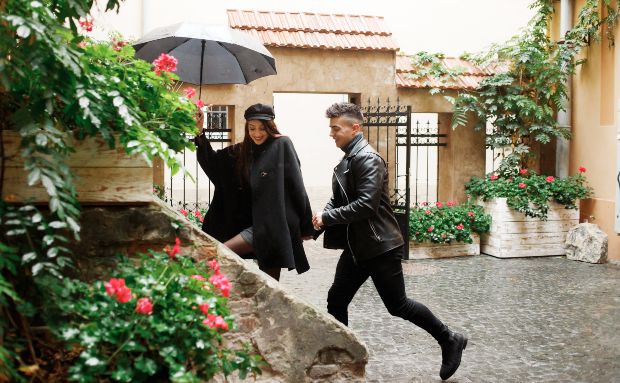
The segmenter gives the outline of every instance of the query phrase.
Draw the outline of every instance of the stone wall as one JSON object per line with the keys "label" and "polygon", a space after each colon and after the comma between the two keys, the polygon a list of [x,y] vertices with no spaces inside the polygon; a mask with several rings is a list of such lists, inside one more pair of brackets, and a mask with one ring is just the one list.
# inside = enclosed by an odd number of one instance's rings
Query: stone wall
{"label": "stone wall", "polygon": [[[154,200],[150,205],[134,207],[86,207],[82,215],[82,240],[74,249],[81,277],[87,279],[113,277],[114,254],[121,253],[129,255],[149,249],[160,249],[173,243],[176,236],[181,239],[182,254],[189,255],[201,260],[216,257],[233,285],[229,302],[230,310],[236,317],[237,329],[227,334],[226,342],[249,342],[268,364],[256,382],[363,382],[368,355],[365,347],[353,333],[332,318],[280,288],[279,284],[260,271],[253,262],[244,260],[195,227],[183,217],[158,200]],[[180,224],[178,231],[173,226],[174,222]]]}

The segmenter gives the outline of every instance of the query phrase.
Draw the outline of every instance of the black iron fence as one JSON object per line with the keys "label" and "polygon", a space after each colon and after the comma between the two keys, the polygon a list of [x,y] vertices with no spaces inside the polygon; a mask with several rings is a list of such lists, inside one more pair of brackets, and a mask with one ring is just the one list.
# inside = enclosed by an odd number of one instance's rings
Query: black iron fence
{"label": "black iron fence", "polygon": [[[166,184],[160,196],[172,207],[178,209],[182,208],[192,210],[200,208],[207,208],[211,200],[213,191],[213,186],[200,167],[196,158],[196,153],[188,150],[186,150],[177,157],[189,174],[180,172],[173,176],[167,168],[165,174]],[[227,106],[210,106],[205,112],[205,119],[204,126],[206,130],[206,134],[215,150],[222,149],[231,144],[232,140],[232,131],[230,123],[231,107]]]}

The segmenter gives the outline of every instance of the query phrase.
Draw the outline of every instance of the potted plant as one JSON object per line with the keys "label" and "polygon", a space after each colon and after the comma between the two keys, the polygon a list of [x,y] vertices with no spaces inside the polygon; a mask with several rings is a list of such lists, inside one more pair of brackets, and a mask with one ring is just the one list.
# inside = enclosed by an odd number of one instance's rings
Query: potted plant
{"label": "potted plant", "polygon": [[480,254],[480,239],[479,234],[489,231],[491,220],[490,216],[486,214],[481,206],[470,204],[459,205],[454,201],[449,201],[445,203],[436,202],[434,206],[429,206],[427,202],[413,207],[410,212],[409,226],[410,236],[410,259],[449,257]]}
{"label": "potted plant", "polygon": [[528,169],[522,169],[509,172],[488,174],[484,179],[475,177],[465,186],[468,195],[484,207],[484,210],[492,216],[493,220],[490,232],[481,237],[481,249],[483,253],[503,258],[532,256],[565,255],[564,245],[566,234],[570,228],[579,222],[578,200],[588,197],[591,192],[584,176],[586,169],[580,166],[578,174],[561,179],[550,176],[540,175]]}

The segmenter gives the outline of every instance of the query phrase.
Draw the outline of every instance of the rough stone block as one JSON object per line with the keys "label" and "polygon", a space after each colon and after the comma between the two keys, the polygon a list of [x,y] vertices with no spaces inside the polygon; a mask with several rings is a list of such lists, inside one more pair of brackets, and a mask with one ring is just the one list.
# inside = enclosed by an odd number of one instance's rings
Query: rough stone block
{"label": "rough stone block", "polygon": [[608,237],[606,233],[602,231],[598,225],[589,223],[582,223],[569,231],[566,240],[566,255],[567,259],[581,261],[591,263],[606,263],[608,254]]}

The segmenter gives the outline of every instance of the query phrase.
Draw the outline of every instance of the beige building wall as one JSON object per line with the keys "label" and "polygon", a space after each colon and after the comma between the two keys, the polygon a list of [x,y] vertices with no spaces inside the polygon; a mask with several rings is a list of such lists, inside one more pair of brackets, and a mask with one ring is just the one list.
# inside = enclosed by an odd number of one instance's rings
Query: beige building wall
{"label": "beige building wall", "polygon": [[[572,119],[573,138],[570,142],[570,174],[576,174],[580,165],[587,169],[586,176],[594,191],[593,198],[581,202],[581,220],[598,224],[609,235],[609,258],[620,260],[620,237],[614,231],[616,205],[615,201],[617,184],[616,182],[617,144],[618,115],[615,110],[620,98],[620,50],[616,47],[609,47],[607,39],[603,38],[602,42],[591,42],[582,55],[587,58],[587,62],[579,67],[573,80]],[[574,19],[585,0],[575,2]],[[616,39],[620,39],[620,28],[616,25],[615,32]]]}

